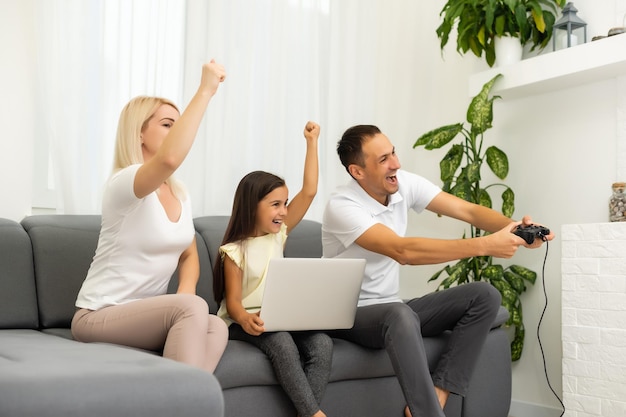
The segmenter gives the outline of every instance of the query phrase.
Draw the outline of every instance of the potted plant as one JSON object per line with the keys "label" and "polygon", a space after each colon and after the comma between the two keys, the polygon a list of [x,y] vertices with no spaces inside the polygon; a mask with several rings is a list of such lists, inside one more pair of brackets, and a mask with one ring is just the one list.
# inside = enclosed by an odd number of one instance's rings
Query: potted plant
{"label": "potted plant", "polygon": [[[440,162],[440,175],[443,190],[468,201],[492,208],[491,192],[495,189],[503,189],[500,195],[502,203],[501,212],[508,217],[512,217],[514,210],[514,191],[504,183],[495,183],[484,186],[481,182],[481,171],[485,162],[491,171],[501,180],[507,176],[509,169],[508,156],[496,146],[487,146],[484,142],[484,133],[492,127],[493,113],[493,101],[500,96],[489,97],[490,90],[501,74],[498,74],[484,85],[478,95],[473,98],[467,111],[467,127],[463,122],[443,126],[426,133],[417,139],[412,148],[422,146],[427,150],[440,149],[460,135],[461,141],[452,145]],[[511,344],[512,360],[516,361],[521,357],[525,332],[522,317],[521,295],[526,289],[526,285],[535,283],[537,273],[519,265],[504,266],[495,263],[491,256],[479,256],[460,260],[456,264],[446,266],[431,277],[428,282],[443,278],[438,288],[445,288],[473,281],[488,281],[501,292],[503,305],[509,311],[510,317],[505,325],[514,329],[514,336]],[[480,237],[489,233],[471,226],[470,237]]]}
{"label": "potted plant", "polygon": [[495,44],[497,38],[508,36],[519,39],[521,45],[531,44],[531,51],[537,48],[542,49],[547,45],[553,34],[553,27],[558,11],[564,7],[566,0],[448,0],[439,15],[444,19],[436,31],[441,42],[440,46],[442,50],[448,42],[450,33],[456,23],[457,33],[457,52],[464,54],[471,50],[477,57],[481,57],[484,51],[486,60],[489,66],[493,66],[496,59]]}

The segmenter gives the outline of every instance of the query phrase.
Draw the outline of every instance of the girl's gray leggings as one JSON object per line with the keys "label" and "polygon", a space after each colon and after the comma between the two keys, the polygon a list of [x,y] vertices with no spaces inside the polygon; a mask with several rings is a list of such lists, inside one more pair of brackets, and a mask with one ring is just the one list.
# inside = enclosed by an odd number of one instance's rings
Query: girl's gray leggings
{"label": "girl's gray leggings", "polygon": [[278,381],[294,405],[299,417],[309,417],[320,410],[320,404],[330,376],[333,346],[332,340],[327,334],[320,332],[269,332],[256,336],[249,335],[238,324],[234,323],[229,326],[230,339],[246,341],[256,346],[267,355],[273,367]]}

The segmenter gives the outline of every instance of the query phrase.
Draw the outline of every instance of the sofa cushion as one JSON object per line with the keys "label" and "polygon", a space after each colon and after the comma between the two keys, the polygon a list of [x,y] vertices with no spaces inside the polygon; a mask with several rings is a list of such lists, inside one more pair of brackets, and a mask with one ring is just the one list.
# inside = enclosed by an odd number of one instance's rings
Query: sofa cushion
{"label": "sofa cushion", "polygon": [[322,253],[321,224],[318,222],[304,219],[289,233],[289,237],[286,243],[284,257],[318,258],[322,257]]}
{"label": "sofa cushion", "polygon": [[0,219],[0,278],[0,328],[21,328],[36,329],[38,325],[38,314],[34,274],[31,244],[28,236],[19,223],[6,219]]}
{"label": "sofa cushion", "polygon": [[[254,346],[243,341],[229,340],[227,348],[215,372],[218,379],[223,389],[227,389],[242,386],[249,386],[278,385],[272,367],[267,356]],[[396,376],[393,369],[386,350],[382,349],[369,349],[342,339],[333,339],[334,346],[331,376],[330,381],[354,380]],[[448,339],[448,333],[438,338],[425,338],[424,342],[429,362],[429,367],[433,369],[445,346]]]}
{"label": "sofa cushion", "polygon": [[212,374],[197,368],[137,350],[109,344],[75,342],[34,330],[0,330],[0,416],[74,417],[122,416],[135,417],[179,416],[194,417],[223,417],[223,400],[218,382]]}
{"label": "sofa cushion", "polygon": [[96,249],[101,223],[101,217],[97,215],[38,215],[24,218],[21,223],[31,239],[33,252],[40,324],[42,328],[59,327],[69,328],[75,309],[75,303],[78,292],[85,278]]}

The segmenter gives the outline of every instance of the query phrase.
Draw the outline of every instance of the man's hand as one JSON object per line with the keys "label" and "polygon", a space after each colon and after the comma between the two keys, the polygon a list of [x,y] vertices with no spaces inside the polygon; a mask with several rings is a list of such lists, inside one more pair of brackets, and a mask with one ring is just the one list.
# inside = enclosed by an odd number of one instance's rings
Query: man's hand
{"label": "man's hand", "polygon": [[[532,244],[527,244],[522,238],[518,238],[522,241],[523,246],[527,247],[532,249],[540,247],[544,241],[550,241],[554,239],[555,235],[553,231],[549,228],[550,232],[548,235],[544,236],[544,240],[539,239],[535,239]],[[544,226],[543,224],[537,223],[532,221],[531,217],[527,215],[523,217],[521,222],[516,223],[516,226],[520,224],[524,226],[536,225],[537,226]],[[512,232],[515,227],[510,231]]]}

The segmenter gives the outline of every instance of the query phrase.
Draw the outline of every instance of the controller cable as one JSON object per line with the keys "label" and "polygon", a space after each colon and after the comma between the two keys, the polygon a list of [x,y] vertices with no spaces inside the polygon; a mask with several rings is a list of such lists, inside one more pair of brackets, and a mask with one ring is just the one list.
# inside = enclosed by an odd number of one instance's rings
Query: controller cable
{"label": "controller cable", "polygon": [[545,302],[544,307],[539,320],[537,327],[537,337],[540,349],[543,362],[544,371],[547,383],[551,391],[561,405],[562,411],[559,417],[563,416],[565,412],[565,407],[563,402],[559,396],[555,391],[552,386],[549,379],[546,363],[546,360],[544,351],[540,336],[540,327],[546,311],[547,310],[548,300],[545,281],[545,269],[548,252],[548,241],[543,236],[542,239],[546,245],[546,250],[542,268],[542,283],[544,295]]}

